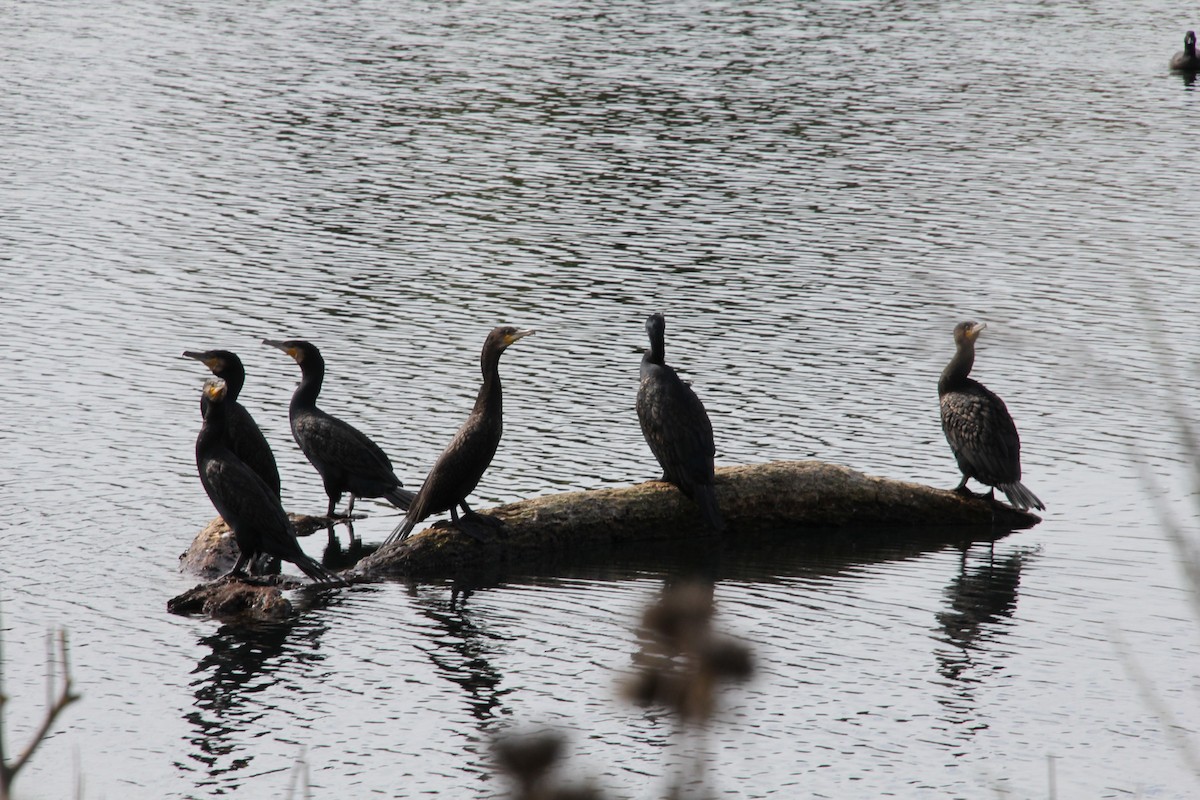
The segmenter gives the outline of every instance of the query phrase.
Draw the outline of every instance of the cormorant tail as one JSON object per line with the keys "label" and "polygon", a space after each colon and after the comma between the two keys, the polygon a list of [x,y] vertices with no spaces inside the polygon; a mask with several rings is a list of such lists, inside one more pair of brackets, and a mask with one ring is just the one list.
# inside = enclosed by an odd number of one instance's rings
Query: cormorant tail
{"label": "cormorant tail", "polygon": [[404,520],[394,529],[384,543],[385,546],[391,544],[402,541],[407,538],[417,523],[416,520],[406,516]]}
{"label": "cormorant tail", "polygon": [[1044,511],[1045,507],[1041,500],[1019,481],[997,486],[1006,496],[1013,507],[1022,510],[1033,508]]}
{"label": "cormorant tail", "polygon": [[403,511],[407,511],[416,497],[416,493],[398,486],[384,493],[384,497],[395,506]]}
{"label": "cormorant tail", "polygon": [[346,581],[318,562],[305,554],[303,558],[293,562],[304,574],[317,583],[325,584],[346,585]]}
{"label": "cormorant tail", "polygon": [[723,532],[725,526],[719,510],[714,486],[710,484],[702,484],[694,486],[694,498],[706,523],[717,532]]}

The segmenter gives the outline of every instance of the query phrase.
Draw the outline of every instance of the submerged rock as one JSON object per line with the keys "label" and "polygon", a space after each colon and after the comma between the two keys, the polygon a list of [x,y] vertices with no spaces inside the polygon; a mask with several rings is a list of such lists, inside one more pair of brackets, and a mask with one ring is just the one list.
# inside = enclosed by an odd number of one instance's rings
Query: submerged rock
{"label": "submerged rock", "polygon": [[268,621],[285,619],[293,613],[292,603],[283,595],[284,584],[249,582],[236,579],[222,579],[214,582],[199,585],[170,600],[167,607],[169,612],[184,615],[201,614],[226,621]]}

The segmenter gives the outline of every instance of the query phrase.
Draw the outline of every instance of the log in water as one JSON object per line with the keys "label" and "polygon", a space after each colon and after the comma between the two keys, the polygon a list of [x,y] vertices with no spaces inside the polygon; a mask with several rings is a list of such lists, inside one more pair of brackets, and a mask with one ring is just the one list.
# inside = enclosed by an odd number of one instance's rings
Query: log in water
{"label": "log in water", "polygon": [[[652,543],[689,542],[706,534],[695,505],[670,484],[652,481],[626,487],[561,493],[496,507],[485,512],[493,524],[471,524],[469,532],[444,521],[413,535],[405,541],[376,550],[344,574],[353,581],[404,577],[428,580],[491,573],[549,563],[567,564],[599,549]],[[716,484],[721,510],[727,525],[726,538],[736,537],[741,545],[752,544],[755,537],[787,535],[798,539],[890,528],[923,529],[932,536],[943,529],[949,541],[970,528],[1004,531],[1034,526],[1042,518],[1001,503],[917,484],[869,476],[845,467],[814,461],[783,461],[717,469]],[[273,597],[278,588],[225,581],[199,586],[170,602],[169,607],[179,613],[258,616],[260,609],[273,616],[281,612]],[[209,576],[236,558],[236,546],[219,518],[202,530],[183,558],[184,569]],[[236,598],[238,585],[245,587],[246,599]],[[314,525],[321,518],[309,518],[298,524]]]}

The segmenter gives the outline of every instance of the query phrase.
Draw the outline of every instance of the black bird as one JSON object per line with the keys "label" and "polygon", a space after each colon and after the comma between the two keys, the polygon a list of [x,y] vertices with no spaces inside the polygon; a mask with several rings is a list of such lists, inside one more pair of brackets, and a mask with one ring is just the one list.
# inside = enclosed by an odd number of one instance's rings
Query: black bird
{"label": "black bird", "polygon": [[207,409],[196,443],[196,460],[201,483],[217,511],[233,532],[240,551],[238,559],[228,576],[245,575],[245,569],[259,554],[268,554],[293,563],[308,576],[319,583],[342,583],[341,579],[303,552],[296,538],[294,529],[282,507],[279,498],[256,473],[227,446],[229,420],[226,384],[219,379],[209,378],[204,387]]}
{"label": "black bird", "polygon": [[942,427],[963,475],[956,492],[972,494],[965,486],[970,477],[993,488],[989,493],[989,498],[994,498],[994,487],[1004,492],[1012,506],[1018,509],[1045,509],[1043,502],[1021,483],[1020,442],[1016,427],[1003,401],[980,383],[968,377],[973,366],[975,340],[987,325],[963,321],[954,328],[955,354],[943,371],[938,384]]}
{"label": "black bird", "polygon": [[644,438],[663,469],[662,480],[671,483],[696,502],[706,523],[717,531],[723,530],[724,524],[719,511],[714,485],[714,465],[715,447],[712,426],[703,405],[688,383],[679,378],[674,369],[665,363],[665,318],[660,312],[649,316],[645,324],[651,347],[645,353],[641,363],[636,408]]}
{"label": "black bird", "polygon": [[[237,400],[245,381],[245,370],[239,357],[229,350],[209,350],[204,352],[184,351],[183,357],[198,360],[205,364],[215,376],[223,380],[227,388],[224,403],[226,411],[228,436],[227,443],[232,452],[260,476],[276,496],[280,496],[280,477],[273,453],[265,437],[251,415]],[[209,402],[206,394],[202,394],[201,405],[202,416],[206,415]]]}
{"label": "black bird", "polygon": [[414,496],[412,492],[405,490],[394,472],[390,461],[381,448],[365,435],[350,425],[318,408],[316,402],[322,387],[325,370],[324,360],[316,346],[304,340],[264,340],[264,344],[277,348],[291,356],[301,368],[302,378],[292,397],[289,408],[290,425],[295,441],[321,476],[329,501],[327,515],[333,517],[337,503],[345,491],[350,494],[347,516],[351,515],[356,497],[383,497],[403,511],[408,508]]}
{"label": "black bird", "polygon": [[481,354],[482,383],[471,413],[435,463],[412,503],[402,523],[394,529],[384,544],[405,540],[417,524],[433,514],[450,511],[453,523],[459,522],[456,507],[460,505],[465,515],[474,515],[465,500],[475,488],[494,457],[502,436],[502,389],[498,369],[500,357],[506,348],[535,331],[506,326],[493,329],[486,338]]}
{"label": "black bird", "polygon": [[1196,36],[1194,31],[1188,31],[1185,36],[1184,43],[1184,50],[1174,55],[1170,63],[1170,68],[1175,71],[1186,72],[1200,72],[1200,58],[1197,54],[1196,47]]}

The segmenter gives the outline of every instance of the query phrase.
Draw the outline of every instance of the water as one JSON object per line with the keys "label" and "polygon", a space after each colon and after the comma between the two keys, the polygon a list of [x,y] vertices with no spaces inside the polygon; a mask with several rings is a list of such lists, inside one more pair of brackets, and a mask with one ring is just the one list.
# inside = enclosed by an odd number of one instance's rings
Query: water
{"label": "water", "polygon": [[[1164,66],[1194,23],[1163,2],[1051,4],[638,3],[78,4],[9,4],[0,36],[5,75],[0,308],[7,342],[0,427],[0,590],[10,753],[38,721],[46,630],[67,627],[81,695],[17,784],[23,798],[70,796],[81,773],[86,797],[284,797],[300,757],[315,795],[499,797],[487,745],[499,730],[550,724],[571,736],[570,764],[620,797],[654,797],[691,749],[706,754],[719,797],[1042,797],[1148,797],[1191,798],[1197,787],[1129,673],[1132,659],[1185,724],[1196,704],[1197,625],[1159,509],[1195,528],[1196,508],[1171,402],[1188,415],[1197,384],[1193,139],[1197,92]],[[658,474],[631,410],[646,314],[668,314],[667,358],[693,380],[714,421],[722,465],[815,457],[876,474],[949,487],[958,477],[938,426],[934,387],[959,319],[986,320],[975,374],[1008,401],[1023,435],[1026,483],[1050,505],[1042,525],[991,543],[903,535],[642,555],[510,578],[451,607],[449,586],[390,584],[346,590],[278,626],[246,630],[165,614],[165,601],[196,582],[176,572],[176,557],[212,515],[192,458],[202,369],[180,352],[221,346],[241,353],[250,374],[243,396],[276,450],[289,509],[316,513],[326,505],[320,482],[289,439],[285,410],[298,370],[261,338],[310,337],[330,365],[322,404],[374,436],[414,487],[471,406],[484,334],[501,322],[540,329],[504,355],[506,439],[477,493],[478,507],[561,490],[629,484]],[[668,576],[698,563],[715,576],[720,628],[753,644],[760,669],[752,683],[722,693],[722,716],[698,745],[661,714],[625,705],[615,687],[637,648],[634,623]],[[365,501],[357,534],[379,542],[397,521],[387,505]]]}

